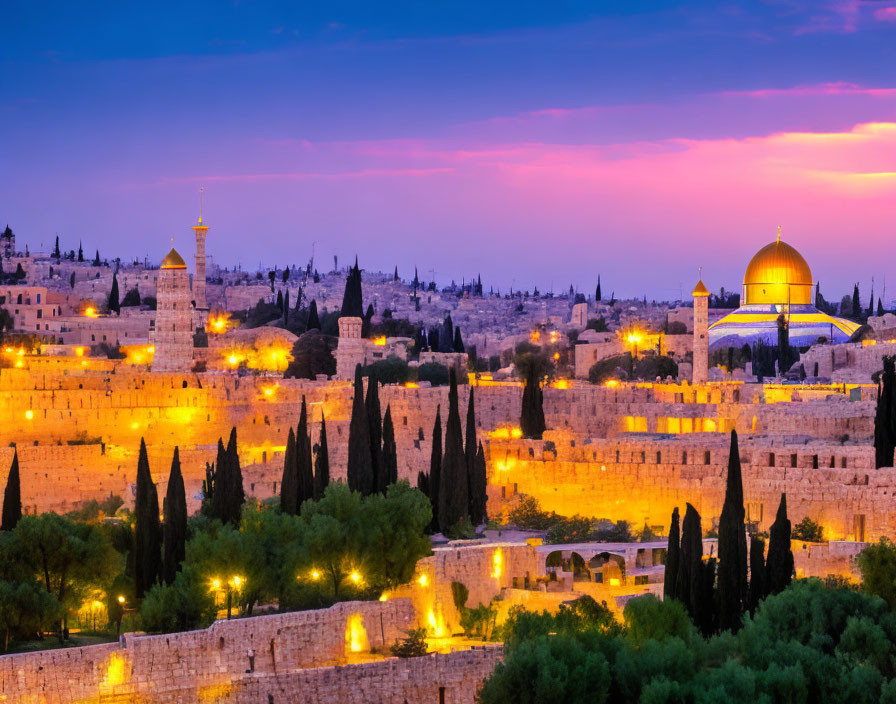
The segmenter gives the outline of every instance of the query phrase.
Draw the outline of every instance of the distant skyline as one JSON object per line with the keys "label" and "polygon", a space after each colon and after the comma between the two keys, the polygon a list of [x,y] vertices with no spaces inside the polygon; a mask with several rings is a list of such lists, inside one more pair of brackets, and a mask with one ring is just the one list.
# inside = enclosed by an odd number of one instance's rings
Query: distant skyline
{"label": "distant skyline", "polygon": [[748,260],[782,225],[783,238],[804,254],[826,298],[837,301],[859,280],[865,305],[872,276],[878,296],[891,263],[896,217],[896,0],[717,2],[541,3],[412,2],[291,4],[269,2],[123,3],[13,2],[0,7],[0,228],[8,222],[23,242],[50,247],[57,233],[68,250],[83,241],[86,254],[162,259],[172,236],[191,267],[199,185],[203,185],[209,252],[220,265],[305,265],[314,246],[319,270],[358,259],[364,268],[427,278],[434,269],[440,286],[481,273],[485,287],[593,292],[600,273],[606,295],[673,299],[692,290],[700,266],[708,288],[738,290]]}

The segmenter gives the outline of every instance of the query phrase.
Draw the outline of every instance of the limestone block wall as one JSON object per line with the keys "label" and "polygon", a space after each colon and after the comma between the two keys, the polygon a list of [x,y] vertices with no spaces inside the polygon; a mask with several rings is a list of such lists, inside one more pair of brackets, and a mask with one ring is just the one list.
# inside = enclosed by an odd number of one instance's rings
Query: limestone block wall
{"label": "limestone block wall", "polygon": [[250,670],[249,651],[254,651],[254,679],[265,679],[296,670],[342,664],[353,656],[347,645],[346,631],[350,618],[360,616],[370,649],[381,649],[402,637],[414,623],[414,610],[409,600],[398,599],[387,602],[343,602],[325,610],[298,612],[216,622],[206,630],[154,636],[126,634],[119,643],[60,650],[52,650],[0,657],[0,700],[25,704],[64,704],[82,701],[130,702],[135,701],[199,701],[210,694],[225,694]]}
{"label": "limestone block wall", "polygon": [[[632,522],[637,528],[646,524],[667,529],[672,509],[691,502],[701,514],[705,530],[717,523],[724,497],[728,450],[727,439],[632,439],[578,441],[567,438],[565,443],[558,438],[553,445],[528,441],[490,441],[488,451],[490,516],[521,494],[537,497],[543,509],[567,515],[577,514]],[[896,536],[896,521],[891,510],[892,496],[896,488],[896,468],[873,469],[873,448],[868,446],[750,440],[745,438],[740,446],[747,518],[765,531],[773,521],[782,491],[788,495],[788,515],[793,523],[807,516],[822,523],[829,538],[875,541],[880,535]]]}

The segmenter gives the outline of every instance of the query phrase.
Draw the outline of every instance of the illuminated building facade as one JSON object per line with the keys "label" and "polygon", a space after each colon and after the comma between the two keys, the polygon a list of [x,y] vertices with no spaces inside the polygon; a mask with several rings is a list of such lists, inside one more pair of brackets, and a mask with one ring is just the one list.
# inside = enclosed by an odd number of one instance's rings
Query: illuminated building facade
{"label": "illuminated building facade", "polygon": [[788,324],[790,344],[797,347],[813,345],[821,338],[833,343],[844,343],[860,327],[857,323],[823,313],[815,307],[813,299],[815,287],[809,265],[797,250],[781,240],[779,227],[777,240],[763,247],[752,259],[745,271],[741,306],[709,327],[710,347],[738,347],[761,340],[769,345],[777,345],[778,318],[783,314]]}

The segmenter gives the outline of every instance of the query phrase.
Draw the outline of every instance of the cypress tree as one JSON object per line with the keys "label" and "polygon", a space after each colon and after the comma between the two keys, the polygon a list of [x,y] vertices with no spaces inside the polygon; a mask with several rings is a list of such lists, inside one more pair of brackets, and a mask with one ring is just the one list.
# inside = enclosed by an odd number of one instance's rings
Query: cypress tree
{"label": "cypress tree", "polygon": [[55,239],[55,246],[52,255],[54,258],[59,259],[61,258],[59,239],[58,234]]}
{"label": "cypress tree", "polygon": [[596,301],[602,301],[601,288],[601,283],[600,276],[599,274],[596,290]]}
{"label": "cypress tree", "polygon": [[393,281],[398,281],[399,279],[397,268],[397,266],[396,265],[393,276]]}
{"label": "cypress tree", "polygon": [[210,501],[209,511],[210,517],[225,522],[225,482],[224,477],[227,470],[226,450],[221,438],[219,438],[217,449],[216,459],[210,470],[206,472],[206,480],[207,490],[205,496]]}
{"label": "cypress tree", "polygon": [[676,506],[672,511],[671,523],[668,538],[668,543],[664,576],[664,599],[677,598],[677,584],[680,556],[680,539],[679,510]]}
{"label": "cypress tree", "polygon": [[862,317],[862,310],[859,295],[859,290],[857,282],[854,286],[854,290],[852,299],[853,317],[856,321],[861,321]]}
{"label": "cypress tree", "polygon": [[10,531],[15,528],[22,516],[21,492],[19,463],[17,454],[17,450],[15,450],[4,493],[4,497],[2,509],[2,519],[0,519],[0,531]]}
{"label": "cypress tree", "polygon": [[282,309],[283,325],[287,327],[289,322],[290,302],[290,294],[288,289],[287,289],[283,298],[283,311]]}
{"label": "cypress tree", "polygon": [[101,264],[100,256],[98,251],[97,249],[93,263],[92,261],[93,266],[100,266]]}
{"label": "cypress tree", "polygon": [[298,497],[298,465],[296,459],[296,436],[291,426],[288,435],[284,457],[284,466],[281,483],[280,504],[282,512],[291,515],[297,515],[298,511],[297,501]]}
{"label": "cypress tree", "polygon": [[782,493],[775,520],[770,529],[769,547],[766,565],[766,584],[768,594],[776,594],[783,590],[790,585],[793,573],[794,561],[791,549],[791,522],[787,517],[786,494]]}
{"label": "cypress tree", "polygon": [[361,280],[361,276],[356,257],[355,266],[350,269],[347,277],[342,306],[340,314],[341,317],[363,317],[363,302]]}
{"label": "cypress tree", "polygon": [[442,449],[442,427],[440,413],[440,406],[438,404],[432,434],[432,443],[430,465],[430,469],[428,477],[429,483],[429,495],[433,512],[432,527],[434,532],[438,532],[439,528],[438,518],[439,508],[439,496],[441,479]]}
{"label": "cypress tree", "polygon": [[233,427],[227,444],[225,460],[226,471],[225,475],[225,509],[224,522],[229,523],[236,527],[240,525],[242,507],[245,502],[245,496],[238,452],[236,427]]}
{"label": "cypress tree", "polygon": [[79,240],[79,246],[78,250],[77,259],[78,262],[82,262],[84,261],[82,244]]}
{"label": "cypress tree", "polygon": [[471,520],[475,527],[487,522],[487,470],[484,452],[481,441],[479,442],[474,461],[474,469],[471,481],[470,489],[471,495],[470,506]]}
{"label": "cypress tree", "polygon": [[313,466],[311,444],[308,429],[306,400],[303,394],[299,424],[296,433],[296,456],[298,485],[297,510],[300,510],[303,502],[314,497],[314,485]]}
{"label": "cypress tree", "polygon": [[765,547],[765,542],[762,537],[754,534],[751,535],[750,550],[750,578],[748,607],[751,614],[755,613],[756,608],[765,595],[767,590],[766,584]]}
{"label": "cypress tree", "polygon": [[76,280],[75,274],[74,270],[70,276],[70,288],[74,289]]}
{"label": "cypress tree", "polygon": [[462,339],[460,326],[454,328],[454,338],[453,342],[454,352],[461,353],[465,352],[465,346]]}
{"label": "cypress tree", "polygon": [[308,322],[307,320],[306,330],[316,329],[321,330],[321,324],[319,318],[316,300],[312,300],[309,307]]}
{"label": "cypress tree", "polygon": [[110,311],[114,311],[116,314],[120,314],[120,304],[119,287],[117,279],[117,274],[113,274],[113,280],[111,289],[108,300],[108,307]]}
{"label": "cypress tree", "polygon": [[718,564],[716,558],[710,558],[697,565],[697,571],[699,576],[696,597],[694,601],[695,616],[694,617],[695,623],[705,637],[709,637],[717,630],[718,624],[716,604],[714,594]]}
{"label": "cypress tree", "polygon": [[277,294],[276,305],[281,312],[282,316],[282,312],[284,300],[282,291],[278,291]]}
{"label": "cypress tree", "polygon": [[371,323],[374,312],[372,304],[369,304],[365,314],[362,317],[362,337],[366,338],[370,337],[371,333]]}
{"label": "cypress tree", "polygon": [[161,568],[161,538],[158,497],[156,487],[152,480],[146,448],[145,440],[141,439],[137,471],[135,507],[135,586],[137,599],[142,598],[149,589],[157,582]]}
{"label": "cypress tree", "polygon": [[179,569],[185,558],[185,550],[187,530],[187,509],[184,483],[180,466],[178,447],[175,447],[168,481],[166,497],[163,504],[164,508],[163,545],[163,579],[166,584],[172,584]]}
{"label": "cypress tree", "polygon": [[882,317],[885,313],[880,296],[877,301],[877,306],[876,313],[877,317]]}
{"label": "cypress tree", "polygon": [[718,544],[719,572],[718,576],[720,609],[719,614],[719,625],[722,630],[736,630],[740,627],[747,590],[747,564],[748,560],[744,519],[745,515],[738,441],[736,431],[732,430],[729,457],[725,498],[720,518]]}
{"label": "cypress tree", "polygon": [[681,540],[676,588],[676,596],[685,606],[692,618],[696,618],[698,603],[701,592],[702,560],[703,552],[701,519],[699,513],[688,502],[682,526]]}
{"label": "cypress tree", "polygon": [[318,500],[323,497],[324,492],[330,481],[329,472],[329,458],[325,419],[322,412],[319,441],[315,458],[314,475],[314,499]]}
{"label": "cypress tree", "polygon": [[361,367],[357,364],[355,373],[353,401],[349,432],[347,470],[347,482],[350,489],[359,492],[365,496],[370,495],[374,489],[374,479],[371,453],[370,426],[364,400],[363,385]]}
{"label": "cypress tree", "polygon": [[397,448],[395,439],[395,435],[391,412],[391,408],[388,404],[383,423],[383,434],[382,457],[379,476],[382,478],[379,483],[379,492],[385,494],[388,486],[398,481],[398,471]]}
{"label": "cypress tree", "polygon": [[370,451],[374,490],[381,490],[385,485],[386,477],[381,476],[383,472],[382,463],[383,429],[381,407],[379,397],[379,383],[375,372],[371,369],[369,375],[367,393],[365,404],[369,427]]}
{"label": "cypress tree", "polygon": [[468,514],[476,526],[476,514],[473,504],[478,502],[474,496],[476,461],[477,445],[475,415],[475,401],[474,397],[475,387],[470,385],[466,418],[464,455],[466,468],[468,493]]}
{"label": "cypress tree", "polygon": [[524,384],[520,425],[523,436],[528,439],[541,439],[546,428],[543,407],[543,392],[533,369],[528,375]]}
{"label": "cypress tree", "polygon": [[429,475],[421,470],[418,472],[417,481],[417,489],[429,498],[431,491],[430,483],[429,479]]}
{"label": "cypress tree", "polygon": [[878,384],[877,403],[874,424],[874,437],[876,468],[893,466],[894,458],[894,449],[896,449],[896,360],[893,356],[887,355],[882,358],[883,368]]}
{"label": "cypress tree", "polygon": [[445,444],[440,479],[439,502],[439,524],[443,532],[452,528],[468,514],[468,482],[458,405],[458,395],[456,373],[453,367],[450,371],[449,402],[449,410],[445,435]]}

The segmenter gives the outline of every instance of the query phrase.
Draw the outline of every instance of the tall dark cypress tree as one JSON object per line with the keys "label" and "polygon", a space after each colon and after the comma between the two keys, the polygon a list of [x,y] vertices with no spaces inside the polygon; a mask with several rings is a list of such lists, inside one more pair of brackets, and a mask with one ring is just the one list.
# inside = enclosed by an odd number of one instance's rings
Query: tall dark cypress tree
{"label": "tall dark cypress tree", "polygon": [[600,276],[599,274],[596,290],[596,298],[597,302],[602,300],[601,284]]}
{"label": "tall dark cypress tree", "polygon": [[676,506],[672,511],[671,523],[668,538],[668,543],[664,576],[664,598],[678,598],[677,585],[680,557],[680,539],[679,510]]}
{"label": "tall dark cypress tree", "polygon": [[479,442],[474,461],[474,468],[470,483],[470,490],[471,494],[470,505],[471,521],[475,527],[481,525],[488,520],[487,513],[487,466],[482,443]]}
{"label": "tall dark cypress tree", "polygon": [[379,397],[379,383],[375,372],[371,369],[369,375],[367,393],[365,404],[369,427],[370,451],[373,479],[373,485],[376,490],[381,490],[385,485],[386,477],[381,476],[383,472],[382,463],[382,452],[383,434],[382,415]]}
{"label": "tall dark cypress tree", "polygon": [[383,427],[382,456],[380,466],[380,479],[378,490],[385,495],[388,486],[397,482],[398,478],[398,471],[397,448],[395,438],[395,434],[390,405],[387,405],[383,423]]}
{"label": "tall dark cypress tree", "polygon": [[768,594],[777,594],[791,584],[794,566],[794,561],[791,549],[791,523],[787,516],[786,494],[782,493],[775,520],[770,529],[769,547],[766,565],[766,581]]}
{"label": "tall dark cypress tree", "polygon": [[429,476],[429,495],[433,511],[432,528],[434,532],[438,532],[439,528],[438,518],[439,508],[439,496],[441,480],[441,470],[443,449],[442,436],[442,427],[439,404],[434,422],[432,434],[432,443]]}
{"label": "tall dark cypress tree", "polygon": [[54,258],[59,259],[61,258],[60,244],[58,234],[55,239],[55,246],[52,255]]}
{"label": "tall dark cypress tree", "polygon": [[287,289],[284,296],[282,313],[283,323],[284,326],[288,326],[289,322],[290,302],[290,294],[288,289]]}
{"label": "tall dark cypress tree", "polygon": [[227,444],[225,461],[226,471],[225,509],[224,522],[229,523],[236,527],[240,525],[242,507],[245,502],[245,496],[241,469],[238,452],[236,427],[233,427]]}
{"label": "tall dark cypress tree", "polygon": [[117,279],[117,274],[113,274],[113,280],[111,289],[108,300],[108,309],[118,314],[120,313],[120,302],[119,287]]}
{"label": "tall dark cypress tree", "polygon": [[215,463],[210,466],[206,464],[206,477],[204,489],[204,496],[208,504],[209,517],[224,522],[224,483],[221,479],[226,471],[226,451],[221,438],[219,438]]}
{"label": "tall dark cypress tree", "polygon": [[0,531],[10,531],[15,528],[22,516],[20,473],[17,450],[15,450],[4,493],[4,497],[2,509],[2,519],[0,519]]}
{"label": "tall dark cypress tree", "polygon": [[159,518],[159,507],[157,491],[150,472],[145,440],[141,439],[137,470],[135,508],[135,586],[137,599],[142,598],[145,594],[157,581],[161,570],[161,534]]}
{"label": "tall dark cypress tree", "polygon": [[312,300],[309,306],[308,320],[307,321],[306,330],[316,329],[321,330],[321,324],[319,318],[316,300]]}
{"label": "tall dark cypress tree", "polygon": [[732,430],[729,457],[725,498],[719,522],[718,556],[719,560],[718,586],[719,590],[719,625],[722,630],[736,630],[740,627],[747,590],[747,565],[748,559],[744,521],[745,513],[738,441],[736,431]]}
{"label": "tall dark cypress tree", "polygon": [[363,302],[361,276],[356,257],[354,268],[350,269],[347,277],[342,306],[340,315],[343,317],[349,316],[356,317],[363,317]]}
{"label": "tall dark cypress tree", "polygon": [[699,514],[692,505],[688,502],[682,526],[680,553],[676,589],[677,598],[685,605],[692,618],[696,617],[699,599],[702,589],[701,582],[703,549],[701,519]]}
{"label": "tall dark cypress tree", "polygon": [[320,435],[315,458],[314,473],[314,499],[318,500],[323,497],[324,492],[330,481],[328,444],[326,430],[325,419],[322,412]]}
{"label": "tall dark cypress tree", "polygon": [[718,617],[717,606],[715,598],[715,588],[718,563],[716,558],[710,558],[696,566],[699,577],[696,595],[693,606],[695,611],[694,619],[695,623],[705,637],[709,637],[718,630]]}
{"label": "tall dark cypress tree", "polygon": [[541,439],[546,428],[543,407],[543,393],[539,381],[536,377],[534,371],[530,371],[524,384],[520,424],[523,437],[530,439]]}
{"label": "tall dark cypress tree", "polygon": [[894,449],[896,449],[896,359],[888,355],[883,357],[883,369],[878,383],[877,404],[874,423],[874,437],[876,468],[893,466],[894,458]]}
{"label": "tall dark cypress tree", "polygon": [[454,335],[453,344],[454,352],[461,353],[465,352],[465,346],[463,342],[461,334],[461,330],[458,325],[454,330]]}
{"label": "tall dark cypress tree", "polygon": [[358,364],[355,371],[354,390],[348,442],[347,481],[349,488],[366,496],[371,494],[375,488],[371,452],[370,427],[364,400],[364,392],[361,368]]}
{"label": "tall dark cypress tree", "polygon": [[880,297],[878,297],[877,303],[876,316],[879,317],[883,316],[885,313],[884,309],[882,305],[882,302]]}
{"label": "tall dark cypress tree", "polygon": [[163,503],[164,509],[163,544],[163,565],[162,578],[166,584],[172,584],[179,569],[185,558],[185,551],[187,528],[187,509],[184,483],[181,471],[179,457],[179,449],[175,447],[167,488],[166,497]]}
{"label": "tall dark cypress tree", "polygon": [[308,430],[307,411],[306,401],[303,394],[299,423],[296,432],[296,453],[298,486],[297,507],[299,511],[303,502],[314,497],[314,488],[313,465],[310,437]]}
{"label": "tall dark cypress tree", "polygon": [[439,524],[443,533],[452,528],[468,514],[468,482],[458,406],[458,395],[456,373],[453,367],[450,371],[449,402],[449,410],[445,434],[445,444],[441,470],[439,496]]}
{"label": "tall dark cypress tree", "polygon": [[766,584],[765,543],[764,539],[758,535],[752,533],[750,544],[750,578],[748,607],[750,614],[754,613],[760,601],[765,597],[767,590]]}
{"label": "tall dark cypress tree", "polygon": [[280,502],[281,512],[295,516],[298,512],[298,483],[298,464],[296,460],[296,439],[294,431],[290,426],[284,457],[284,465],[281,483]]}
{"label": "tall dark cypress tree", "polygon": [[79,245],[77,257],[77,261],[79,262],[83,262],[84,260],[82,244],[79,240]]}
{"label": "tall dark cypress tree", "polygon": [[466,417],[464,454],[467,473],[468,499],[468,513],[474,525],[478,525],[477,511],[474,510],[474,504],[480,503],[475,494],[476,479],[475,481],[477,445],[475,411],[475,387],[470,385]]}
{"label": "tall dark cypress tree", "polygon": [[428,499],[431,493],[430,483],[430,479],[429,474],[419,470],[417,478],[417,489],[423,493]]}
{"label": "tall dark cypress tree", "polygon": [[854,290],[852,299],[853,317],[856,321],[861,321],[862,317],[862,309],[859,296],[859,288],[857,282],[854,286]]}

